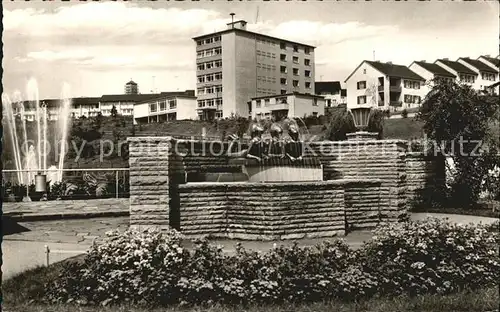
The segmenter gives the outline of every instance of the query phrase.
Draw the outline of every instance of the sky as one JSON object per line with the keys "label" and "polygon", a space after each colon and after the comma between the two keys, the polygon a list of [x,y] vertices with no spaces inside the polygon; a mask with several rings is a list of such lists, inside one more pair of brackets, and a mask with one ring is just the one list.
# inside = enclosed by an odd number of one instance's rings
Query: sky
{"label": "sky", "polygon": [[125,83],[131,79],[138,83],[140,93],[196,89],[195,43],[193,37],[224,29],[231,19],[228,13],[235,12],[235,20],[243,19],[249,23],[248,29],[266,34],[315,46],[316,81],[343,81],[364,60],[391,61],[396,64],[410,65],[413,60],[426,60],[432,62],[439,58],[455,59],[466,56],[476,58],[480,55],[498,56],[499,50],[499,6],[497,1],[462,2],[440,1],[418,2],[388,2],[311,1],[232,1],[84,2],[76,3],[17,1],[3,3],[4,74],[2,78],[5,93],[12,94],[19,90],[23,96],[30,77],[37,80],[40,98],[60,98],[63,83],[69,83],[72,97],[123,93]]}

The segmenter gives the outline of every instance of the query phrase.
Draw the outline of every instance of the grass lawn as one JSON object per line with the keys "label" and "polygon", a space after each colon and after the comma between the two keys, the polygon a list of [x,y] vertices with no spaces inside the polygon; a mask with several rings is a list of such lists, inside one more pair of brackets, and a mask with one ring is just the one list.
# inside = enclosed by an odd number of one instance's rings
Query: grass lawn
{"label": "grass lawn", "polygon": [[449,214],[470,215],[484,217],[496,218],[500,218],[500,201],[489,200],[477,203],[475,207],[469,208],[455,208],[451,207],[443,208],[416,208],[411,211],[413,212],[417,212],[440,213]]}
{"label": "grass lawn", "polygon": [[[158,309],[154,309],[143,307],[126,306],[106,307],[77,306],[69,304],[59,305],[45,305],[34,303],[34,299],[40,298],[45,282],[56,279],[62,265],[58,263],[48,267],[41,267],[30,270],[13,277],[3,282],[2,288],[3,294],[3,311],[48,312],[72,312],[76,311],[87,312],[95,312],[99,311],[108,312],[145,312],[149,311],[158,312],[162,311],[167,312],[181,311],[190,312],[198,312],[202,311],[213,312],[238,312],[242,311],[253,312],[267,311],[274,312],[314,312],[332,311],[341,312],[346,311],[369,312],[412,311],[419,312],[424,311],[429,312],[462,311],[472,312],[497,311],[500,299],[497,288],[480,289],[469,292],[463,292],[445,296],[430,295],[415,297],[382,298],[350,303],[345,303],[336,301],[299,304],[291,304],[260,306],[232,306],[222,305],[191,307],[174,307]],[[66,261],[79,261],[83,257],[78,257]]]}

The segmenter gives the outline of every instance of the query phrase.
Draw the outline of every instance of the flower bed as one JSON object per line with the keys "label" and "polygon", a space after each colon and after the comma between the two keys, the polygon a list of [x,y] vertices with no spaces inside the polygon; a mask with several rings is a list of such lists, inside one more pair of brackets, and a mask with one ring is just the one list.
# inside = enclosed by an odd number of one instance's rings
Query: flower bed
{"label": "flower bed", "polygon": [[378,296],[412,295],[432,293],[442,294],[497,285],[500,269],[498,248],[499,240],[498,223],[492,226],[455,225],[447,222],[432,219],[424,221],[384,226],[377,230],[373,239],[357,250],[350,249],[343,241],[325,242],[313,247],[279,247],[264,253],[250,251],[238,246],[235,255],[224,254],[220,247],[210,245],[207,240],[200,240],[191,252],[181,246],[181,235],[174,231],[164,234],[153,231],[138,232],[128,231],[124,233],[112,232],[103,244],[93,246],[83,263],[72,263],[67,265],[58,279],[45,287],[46,291],[43,297],[45,302],[76,302],[88,304],[108,304],[129,303],[161,306],[174,304],[229,303],[307,302],[335,298],[343,300],[353,300]]}

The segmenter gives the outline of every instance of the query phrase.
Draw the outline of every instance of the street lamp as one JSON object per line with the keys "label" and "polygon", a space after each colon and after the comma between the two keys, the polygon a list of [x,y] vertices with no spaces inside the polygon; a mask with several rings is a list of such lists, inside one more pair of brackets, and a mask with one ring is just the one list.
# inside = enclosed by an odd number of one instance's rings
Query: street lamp
{"label": "street lamp", "polygon": [[350,109],[350,113],[352,117],[357,131],[354,133],[348,133],[347,136],[348,140],[357,141],[376,140],[379,133],[373,133],[365,131],[368,127],[369,121],[371,114],[371,107],[358,107]]}
{"label": "street lamp", "polygon": [[352,115],[355,126],[358,131],[364,131],[368,126],[371,111],[371,107],[356,107],[358,108],[354,108],[350,109],[350,114]]}

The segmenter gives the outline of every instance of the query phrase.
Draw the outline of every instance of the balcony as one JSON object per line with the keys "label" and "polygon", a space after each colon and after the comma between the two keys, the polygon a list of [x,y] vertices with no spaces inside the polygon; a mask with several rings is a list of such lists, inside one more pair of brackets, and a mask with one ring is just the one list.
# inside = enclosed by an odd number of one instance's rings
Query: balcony
{"label": "balcony", "polygon": [[392,84],[389,88],[390,92],[401,92],[402,90],[401,86],[392,86]]}
{"label": "balcony", "polygon": [[401,107],[402,105],[402,101],[395,101],[391,100],[389,103],[390,106],[397,107]]}
{"label": "balcony", "polygon": [[266,105],[266,107],[268,107],[270,111],[287,110],[289,109],[289,104],[285,102],[283,103],[279,103]]}
{"label": "balcony", "polygon": [[216,106],[215,105],[213,106],[199,106],[198,105],[197,110],[202,110],[200,111],[207,110],[216,110]]}

